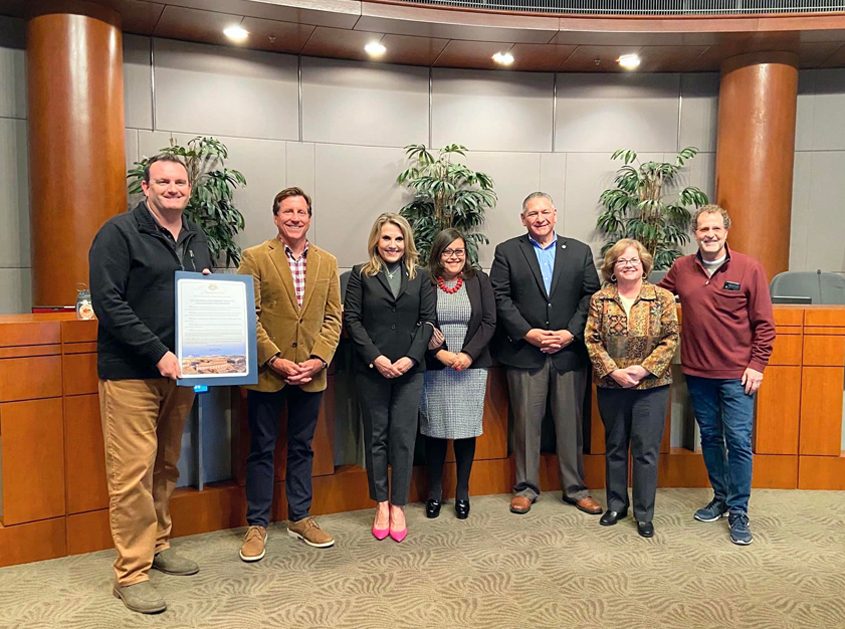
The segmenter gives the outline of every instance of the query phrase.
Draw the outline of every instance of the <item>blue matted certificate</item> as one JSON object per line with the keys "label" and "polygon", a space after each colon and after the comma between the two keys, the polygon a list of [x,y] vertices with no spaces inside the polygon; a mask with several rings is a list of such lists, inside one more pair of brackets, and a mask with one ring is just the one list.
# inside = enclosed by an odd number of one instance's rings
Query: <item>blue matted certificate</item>
{"label": "blue matted certificate", "polygon": [[181,386],[207,385],[212,386],[256,384],[258,379],[256,321],[253,279],[250,275],[224,274],[203,275],[194,272],[176,271],[175,278],[176,355],[181,366],[182,376],[176,383]]}

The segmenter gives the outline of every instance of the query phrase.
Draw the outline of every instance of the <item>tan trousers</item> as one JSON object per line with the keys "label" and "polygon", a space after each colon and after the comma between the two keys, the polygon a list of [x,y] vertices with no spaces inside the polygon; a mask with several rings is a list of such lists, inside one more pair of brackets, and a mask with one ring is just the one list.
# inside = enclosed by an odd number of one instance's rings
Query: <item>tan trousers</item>
{"label": "tan trousers", "polygon": [[99,397],[105,449],[106,474],[110,499],[109,506],[110,528],[118,556],[114,564],[115,577],[119,586],[127,586],[148,580],[148,573],[155,553],[168,549],[171,524],[169,501],[179,475],[178,466],[184,423],[194,401],[193,388],[177,387],[174,381],[164,378],[130,380],[99,380]]}

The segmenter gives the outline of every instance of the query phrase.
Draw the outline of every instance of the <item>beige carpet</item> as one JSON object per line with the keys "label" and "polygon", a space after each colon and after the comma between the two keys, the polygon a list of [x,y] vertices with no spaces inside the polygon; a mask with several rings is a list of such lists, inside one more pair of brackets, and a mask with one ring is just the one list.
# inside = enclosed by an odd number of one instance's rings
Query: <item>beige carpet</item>
{"label": "beige carpet", "polygon": [[752,497],[751,522],[756,541],[749,547],[737,547],[729,542],[726,520],[710,524],[695,523],[690,514],[711,497],[706,490],[678,489],[659,491],[654,540],[639,539],[631,519],[612,527],[599,527],[597,516],[589,516],[561,503],[558,494],[545,494],[527,516],[510,515],[507,496],[476,497],[468,521],[457,521],[449,504],[438,520],[426,521],[420,504],[409,507],[410,534],[405,543],[377,542],[369,534],[370,510],[320,517],[321,524],[339,540],[334,549],[314,550],[288,537],[282,524],[271,527],[267,558],[249,566],[237,559],[240,529],[175,540],[176,548],[201,562],[201,574],[183,579],[152,572],[152,580],[169,603],[167,612],[148,618],[129,612],[110,593],[110,551],[0,569],[0,626],[28,628],[194,627],[198,628],[313,627],[387,628],[406,627],[826,627],[845,627],[845,492],[757,490]]}

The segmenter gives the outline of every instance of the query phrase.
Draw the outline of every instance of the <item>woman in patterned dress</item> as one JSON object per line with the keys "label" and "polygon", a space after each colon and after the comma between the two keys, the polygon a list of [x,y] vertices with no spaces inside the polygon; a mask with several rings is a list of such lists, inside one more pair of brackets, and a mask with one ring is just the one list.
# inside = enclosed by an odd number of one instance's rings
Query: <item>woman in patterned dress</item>
{"label": "woman in patterned dress", "polygon": [[467,264],[465,240],[460,232],[451,228],[442,231],[436,236],[431,249],[428,267],[437,292],[437,324],[430,342],[421,412],[421,432],[426,438],[426,452],[429,489],[426,511],[427,518],[437,518],[442,504],[442,476],[448,439],[452,439],[456,458],[457,480],[455,511],[458,519],[466,519],[470,509],[468,486],[475,449],[476,437],[482,434],[482,418],[487,379],[487,368],[492,364],[488,346],[494,332],[496,323],[495,299],[488,276]]}
{"label": "woman in patterned dress", "polygon": [[630,446],[633,462],[633,510],[638,532],[642,537],[653,537],[653,518],[657,480],[657,461],[664,428],[671,376],[671,363],[678,341],[678,324],[673,294],[646,281],[653,264],[652,255],[637,240],[621,239],[607,251],[601,271],[606,283],[592,298],[585,331],[585,342],[593,365],[598,405],[605,428],[607,510],[600,520],[600,525],[609,526],[628,515],[628,452]]}

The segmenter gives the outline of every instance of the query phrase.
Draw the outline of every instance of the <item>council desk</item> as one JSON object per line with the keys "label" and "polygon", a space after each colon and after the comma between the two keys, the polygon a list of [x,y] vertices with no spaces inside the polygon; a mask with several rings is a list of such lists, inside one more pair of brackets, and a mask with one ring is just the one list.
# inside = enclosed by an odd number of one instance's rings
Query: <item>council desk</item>
{"label": "council desk", "polygon": [[[79,321],[67,314],[0,315],[0,498],[0,565],[9,565],[111,548],[96,376],[96,321]],[[758,397],[754,438],[754,488],[845,489],[845,458],[842,451],[842,413],[845,376],[845,306],[774,306],[778,339]],[[231,479],[196,488],[179,488],[171,501],[175,535],[185,535],[245,525],[245,461],[248,445],[243,396],[235,393],[232,399]],[[357,465],[334,466],[335,391],[339,379],[347,376],[332,365],[314,442],[314,515],[370,507],[365,470]],[[485,404],[484,435],[479,437],[470,490],[473,495],[510,492],[514,471],[507,444],[508,398],[503,369],[491,368]],[[673,421],[667,408],[667,429],[661,449],[660,482],[661,487],[705,487],[709,485],[701,456],[689,435],[672,434],[672,430],[688,430],[690,425]],[[604,434],[594,401],[591,416],[585,428],[585,473],[589,487],[604,486]],[[276,457],[275,519],[284,519],[286,511],[283,482],[284,452]],[[544,490],[559,489],[554,455],[544,455],[540,479]],[[414,502],[426,495],[423,469],[416,469],[410,499]],[[444,488],[447,495],[454,490],[454,465],[448,470]],[[673,387],[684,387],[680,377]]]}

